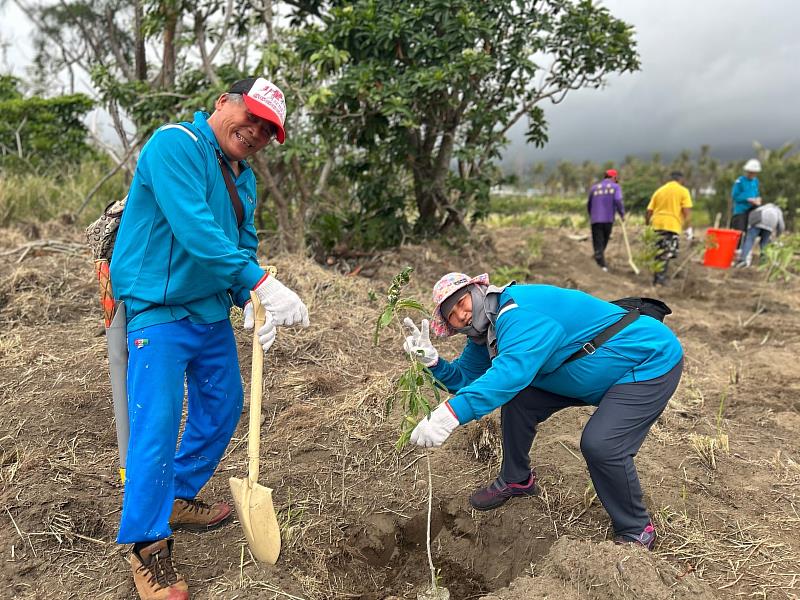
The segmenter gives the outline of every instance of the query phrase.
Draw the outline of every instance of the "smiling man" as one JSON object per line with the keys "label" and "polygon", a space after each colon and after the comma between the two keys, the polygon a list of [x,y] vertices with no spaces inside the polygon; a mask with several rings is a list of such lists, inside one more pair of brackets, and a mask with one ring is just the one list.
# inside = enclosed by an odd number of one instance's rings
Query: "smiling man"
{"label": "smiling man", "polygon": [[[258,333],[265,353],[275,340],[275,325],[308,325],[308,311],[298,296],[260,268],[256,255],[258,242],[253,220],[256,203],[255,176],[245,160],[274,140],[284,143],[285,97],[277,86],[263,78],[249,78],[236,83],[216,100],[214,113],[195,112],[194,121],[164,125],[156,131],[141,152],[116,241],[110,268],[117,301],[125,301],[129,354],[127,380],[130,433],[124,496],[118,542],[133,544],[130,560],[136,589],[143,600],[188,599],[188,584],[173,567],[171,534],[174,527],[203,531],[222,525],[233,511],[226,502],[207,504],[196,497],[213,474],[236,428],[244,401],[236,345],[228,313],[234,304],[244,309],[244,328],[254,327],[250,293],[253,289],[271,317]],[[186,386],[188,413],[180,445],[176,450]]]}

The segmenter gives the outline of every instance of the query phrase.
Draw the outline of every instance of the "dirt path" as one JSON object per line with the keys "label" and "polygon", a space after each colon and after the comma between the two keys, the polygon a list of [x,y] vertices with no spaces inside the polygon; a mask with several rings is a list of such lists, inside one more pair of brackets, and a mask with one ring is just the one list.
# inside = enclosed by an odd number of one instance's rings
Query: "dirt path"
{"label": "dirt path", "polygon": [[[751,321],[761,274],[755,271],[714,271],[690,261],[672,285],[656,293],[675,310],[667,321],[685,345],[687,366],[681,386],[636,459],[660,537],[655,554],[610,545],[608,518],[593,495],[579,448],[580,431],[591,409],[563,410],[542,426],[531,456],[544,483],[542,497],[515,501],[488,515],[471,512],[466,499],[472,489],[496,476],[500,453],[496,415],[458,430],[446,446],[431,453],[435,494],[434,560],[454,599],[487,598],[797,598],[800,593],[800,332],[799,283],[771,285],[763,294],[767,311]],[[457,256],[440,247],[405,247],[371,264],[372,278],[342,276],[297,256],[273,257],[285,282],[295,287],[310,307],[312,328],[282,332],[266,360],[261,482],[273,488],[285,545],[277,566],[256,565],[249,556],[237,523],[203,536],[179,531],[175,554],[196,598],[413,598],[429,577],[424,545],[427,475],[423,451],[394,451],[398,414],[385,415],[384,404],[403,363],[398,334],[387,333],[376,349],[371,334],[388,280],[407,263],[417,267],[410,292],[427,303],[430,285],[450,269],[474,272],[523,265],[531,272],[528,280],[578,288],[606,298],[656,294],[645,275],[629,274],[616,233],[610,248],[611,273],[601,273],[590,259],[589,242],[571,239],[581,232],[507,230],[490,232],[486,247]],[[123,547],[114,544],[122,491],[117,478],[115,439],[103,337],[96,337],[99,315],[96,287],[87,256],[58,253],[10,252],[30,240],[20,230],[2,230],[0,240],[0,598],[135,598]],[[246,473],[246,422],[243,418],[218,472],[202,497],[228,497],[227,477]],[[53,225],[41,228],[41,237],[79,240],[78,234]],[[243,379],[249,381],[249,339],[238,336]],[[531,260],[527,239],[540,235],[543,255]],[[436,344],[445,357],[459,352],[459,341]]]}

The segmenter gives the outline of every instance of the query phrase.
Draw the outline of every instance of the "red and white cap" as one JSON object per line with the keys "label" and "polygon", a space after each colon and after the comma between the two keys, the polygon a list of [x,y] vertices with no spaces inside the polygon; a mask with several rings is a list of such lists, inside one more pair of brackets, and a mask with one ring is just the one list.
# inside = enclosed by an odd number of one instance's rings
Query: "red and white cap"
{"label": "red and white cap", "polygon": [[275,125],[277,132],[276,140],[282,145],[285,140],[284,124],[286,115],[286,105],[284,93],[273,83],[263,78],[257,78],[251,77],[237,82],[227,91],[230,93],[241,94],[248,109],[253,114]]}

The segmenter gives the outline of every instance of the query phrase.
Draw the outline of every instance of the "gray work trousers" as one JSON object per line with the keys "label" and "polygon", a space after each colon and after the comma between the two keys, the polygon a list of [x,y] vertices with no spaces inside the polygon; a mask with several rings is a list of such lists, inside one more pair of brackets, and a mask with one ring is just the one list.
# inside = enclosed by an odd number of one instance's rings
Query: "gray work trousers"
{"label": "gray work trousers", "polygon": [[[683,367],[682,360],[664,376],[642,382],[619,384],[611,387],[604,396],[583,430],[580,444],[597,496],[611,518],[616,535],[638,536],[651,520],[644,505],[640,483],[633,460],[652,425],[663,411],[678,385]],[[530,472],[530,452],[537,426],[557,411],[570,406],[587,406],[579,400],[544,391],[533,387],[524,389],[501,409],[503,460],[500,476],[507,482],[519,482],[527,479]]]}

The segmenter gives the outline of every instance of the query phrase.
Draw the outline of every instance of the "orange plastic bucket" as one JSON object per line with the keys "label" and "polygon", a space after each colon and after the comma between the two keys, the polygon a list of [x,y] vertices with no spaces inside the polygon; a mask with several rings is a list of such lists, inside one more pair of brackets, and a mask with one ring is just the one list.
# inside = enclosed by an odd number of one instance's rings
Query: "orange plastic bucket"
{"label": "orange plastic bucket", "polygon": [[706,248],[703,261],[703,265],[716,268],[727,269],[731,266],[741,232],[738,230],[709,228],[706,234]]}

